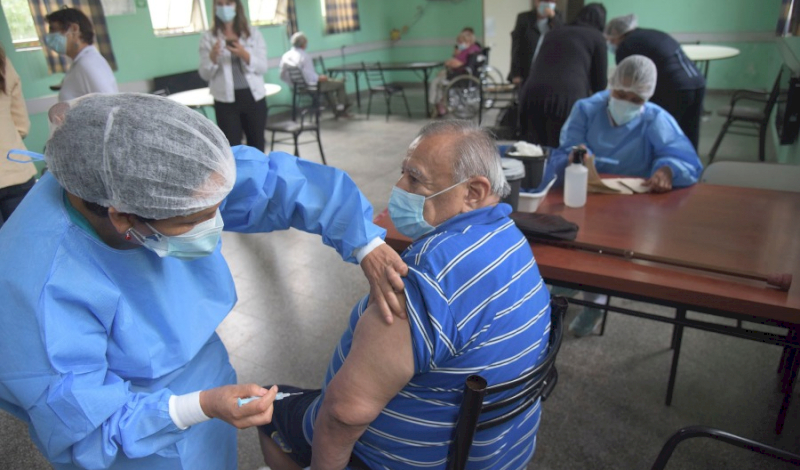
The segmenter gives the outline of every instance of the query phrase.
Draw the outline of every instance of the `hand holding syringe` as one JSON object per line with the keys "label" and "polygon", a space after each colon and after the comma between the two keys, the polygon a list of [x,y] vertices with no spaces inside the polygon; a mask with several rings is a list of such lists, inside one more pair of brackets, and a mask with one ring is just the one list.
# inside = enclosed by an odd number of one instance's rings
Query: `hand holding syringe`
{"label": "hand holding syringe", "polygon": [[[258,399],[263,397],[257,396],[252,396],[247,398],[238,398],[237,401],[239,407],[240,407],[250,402]],[[274,400],[276,401],[281,400],[287,397],[295,395],[299,395],[303,393],[303,392],[288,393],[278,392]]]}

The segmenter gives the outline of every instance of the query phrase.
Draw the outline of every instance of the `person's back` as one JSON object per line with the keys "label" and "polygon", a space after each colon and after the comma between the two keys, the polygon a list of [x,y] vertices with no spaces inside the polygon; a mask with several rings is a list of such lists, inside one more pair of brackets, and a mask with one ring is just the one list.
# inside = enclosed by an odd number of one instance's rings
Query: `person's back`
{"label": "person's back", "polygon": [[619,46],[616,53],[616,59],[617,63],[632,55],[642,55],[649,58],[655,63],[658,74],[658,80],[652,100],[657,103],[667,94],[671,91],[680,90],[693,90],[705,87],[705,80],[692,62],[686,55],[678,42],[667,33],[652,29],[638,28],[627,33],[624,40]]}
{"label": "person's back", "polygon": [[[550,322],[549,293],[539,273],[527,241],[508,217],[511,207],[502,204],[462,214],[449,220],[425,237],[417,240],[404,252],[403,258],[410,268],[406,284],[416,375],[388,404],[355,445],[354,453],[373,467],[400,469],[444,467],[458,412],[465,380],[470,374],[480,374],[492,385],[516,378],[539,363],[547,349]],[[478,434],[476,438],[486,444],[473,446],[470,468],[500,469],[512,462],[526,463],[533,453],[540,412],[538,404],[505,425]],[[325,380],[326,388],[349,353],[354,329],[367,303],[366,298],[352,311],[349,329],[345,332],[333,357]],[[323,394],[305,415],[305,429],[313,429],[314,419],[325,396],[324,388]],[[491,401],[509,396],[510,392]]]}

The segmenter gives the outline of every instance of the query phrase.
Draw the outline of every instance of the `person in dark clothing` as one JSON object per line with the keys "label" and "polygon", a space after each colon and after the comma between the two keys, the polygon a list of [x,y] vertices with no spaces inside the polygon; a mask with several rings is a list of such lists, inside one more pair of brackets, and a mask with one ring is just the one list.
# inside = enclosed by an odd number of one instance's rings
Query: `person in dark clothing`
{"label": "person in dark clothing", "polygon": [[530,75],[520,91],[520,125],[523,139],[543,146],[558,147],[561,128],[567,119],[575,102],[605,89],[607,85],[607,48],[602,32],[605,25],[606,10],[602,4],[592,3],[585,6],[572,23],[547,34],[543,41],[538,55],[531,67]]}
{"label": "person in dark clothing", "polygon": [[534,56],[541,37],[563,25],[563,18],[561,12],[555,10],[555,3],[538,0],[533,0],[533,10],[518,14],[515,27],[511,34],[512,38],[512,45],[511,68],[507,79],[514,84],[521,85],[527,79]]}
{"label": "person in dark clothing", "polygon": [[649,58],[656,64],[658,76],[657,86],[651,102],[659,105],[672,115],[697,150],[699,139],[699,130],[702,114],[706,83],[705,79],[694,64],[686,55],[678,42],[668,34],[657,30],[638,28],[637,16],[633,14],[612,19],[607,25],[605,35],[611,52],[615,54],[616,64],[632,55],[643,55]]}

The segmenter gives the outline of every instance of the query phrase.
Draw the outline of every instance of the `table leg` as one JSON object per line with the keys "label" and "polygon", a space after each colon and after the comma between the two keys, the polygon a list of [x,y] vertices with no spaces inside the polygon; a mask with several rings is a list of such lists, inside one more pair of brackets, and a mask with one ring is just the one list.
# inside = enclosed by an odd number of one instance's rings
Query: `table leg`
{"label": "table leg", "polygon": [[[784,395],[780,409],[776,420],[775,429],[776,434],[781,434],[791,402],[794,384],[800,369],[800,354],[796,347],[792,347],[787,359],[782,379],[782,390]],[[794,328],[791,334],[793,343],[798,344],[800,341],[800,332]]]}
{"label": "table leg", "polygon": [[[673,347],[673,357],[670,374],[666,399],[666,406],[670,406],[672,400],[675,381],[682,339],[682,333],[684,326],[675,324],[674,328],[672,345]],[[682,320],[685,319],[686,313],[686,309],[678,309],[676,313],[676,319]]]}

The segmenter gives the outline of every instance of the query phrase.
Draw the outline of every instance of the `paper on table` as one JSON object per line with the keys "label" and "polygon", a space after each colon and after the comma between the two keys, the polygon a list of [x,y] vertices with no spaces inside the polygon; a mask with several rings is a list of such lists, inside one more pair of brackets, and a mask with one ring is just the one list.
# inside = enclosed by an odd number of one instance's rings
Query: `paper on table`
{"label": "paper on table", "polygon": [[588,192],[590,193],[631,195],[650,192],[650,188],[644,185],[644,179],[640,178],[601,178],[598,173],[594,164],[594,156],[586,155],[585,164],[588,170]]}

